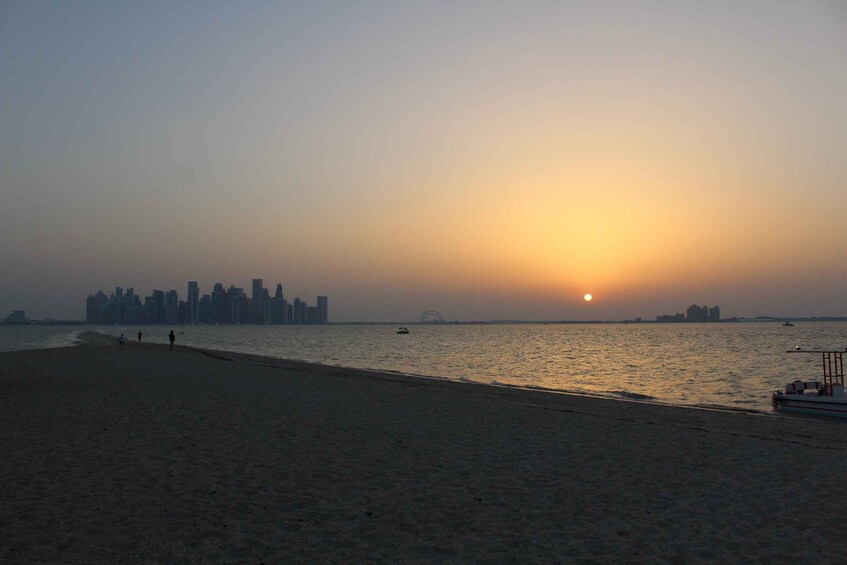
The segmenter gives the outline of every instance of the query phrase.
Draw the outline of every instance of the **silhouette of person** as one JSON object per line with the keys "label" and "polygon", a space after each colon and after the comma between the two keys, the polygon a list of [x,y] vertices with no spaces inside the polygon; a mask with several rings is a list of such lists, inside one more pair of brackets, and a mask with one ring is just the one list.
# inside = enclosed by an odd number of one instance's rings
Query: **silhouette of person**
{"label": "silhouette of person", "polygon": [[140,330],[137,335],[138,342],[140,343],[142,339],[142,333]]}
{"label": "silhouette of person", "polygon": [[170,348],[172,351],[174,343],[175,339],[175,335],[173,330],[171,330],[169,334]]}
{"label": "silhouette of person", "polygon": [[119,338],[118,342],[121,346],[125,344],[125,337],[123,333],[122,333]]}

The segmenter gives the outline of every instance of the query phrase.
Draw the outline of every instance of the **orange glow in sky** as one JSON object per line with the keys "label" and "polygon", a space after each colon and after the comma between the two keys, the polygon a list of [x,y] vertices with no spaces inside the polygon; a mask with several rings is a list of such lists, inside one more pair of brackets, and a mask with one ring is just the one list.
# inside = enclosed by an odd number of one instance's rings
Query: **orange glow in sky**
{"label": "orange glow in sky", "polygon": [[[843,150],[847,145],[847,12],[836,3],[636,3],[536,2],[355,5],[342,11],[326,4],[219,5],[199,13],[188,6],[57,4],[47,18],[30,3],[18,3],[0,18],[0,76],[15,78],[0,82],[0,188],[0,262],[5,265],[0,315],[23,308],[33,317],[81,318],[85,295],[122,285],[146,294],[154,288],[185,290],[186,280],[198,280],[205,295],[216,281],[248,288],[252,277],[283,283],[287,296],[330,295],[333,321],[412,320],[432,308],[452,319],[625,319],[681,311],[692,303],[720,305],[723,315],[847,315],[843,289],[847,265],[836,252],[847,247],[842,217],[847,204]],[[586,287],[603,299],[586,309]]]}

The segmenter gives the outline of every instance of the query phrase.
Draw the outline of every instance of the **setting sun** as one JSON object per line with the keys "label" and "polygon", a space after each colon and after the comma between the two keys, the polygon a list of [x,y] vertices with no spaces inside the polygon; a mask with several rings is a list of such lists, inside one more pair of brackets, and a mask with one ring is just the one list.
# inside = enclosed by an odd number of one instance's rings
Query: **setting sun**
{"label": "setting sun", "polygon": [[591,294],[585,294],[584,297],[584,299],[586,302],[590,302],[592,299],[593,298]]}

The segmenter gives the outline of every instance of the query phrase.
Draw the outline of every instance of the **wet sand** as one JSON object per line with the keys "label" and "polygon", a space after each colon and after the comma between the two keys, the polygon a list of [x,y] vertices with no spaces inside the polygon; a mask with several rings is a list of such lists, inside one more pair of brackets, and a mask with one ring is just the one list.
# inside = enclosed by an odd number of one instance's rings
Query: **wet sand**
{"label": "wet sand", "polygon": [[22,563],[419,562],[756,562],[809,563],[843,561],[847,463],[847,421],[699,410],[478,385],[283,361],[246,355],[131,343],[119,348],[113,340],[87,334],[81,347],[2,353],[0,361],[0,562]]}

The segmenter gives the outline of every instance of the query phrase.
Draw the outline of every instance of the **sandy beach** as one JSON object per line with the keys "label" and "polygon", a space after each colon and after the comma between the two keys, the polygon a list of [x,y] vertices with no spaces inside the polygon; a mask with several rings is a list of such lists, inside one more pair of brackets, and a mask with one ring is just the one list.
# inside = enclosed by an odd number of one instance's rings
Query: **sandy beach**
{"label": "sandy beach", "polygon": [[111,339],[87,334],[81,347],[0,353],[0,563],[62,563],[503,562],[676,562],[810,563],[843,561],[847,463],[847,421],[698,410],[478,385],[277,360],[253,356],[133,343],[120,347]]}

